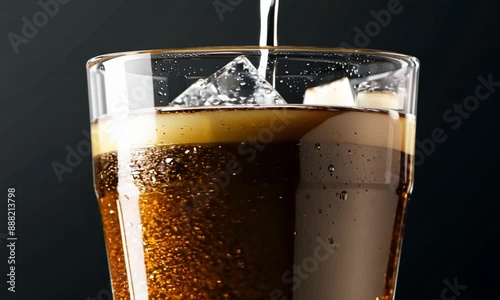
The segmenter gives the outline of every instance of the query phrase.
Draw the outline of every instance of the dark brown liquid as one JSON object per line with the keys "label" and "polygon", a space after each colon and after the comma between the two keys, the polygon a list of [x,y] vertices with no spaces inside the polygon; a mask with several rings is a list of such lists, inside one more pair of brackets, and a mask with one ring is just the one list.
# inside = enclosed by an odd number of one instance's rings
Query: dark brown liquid
{"label": "dark brown liquid", "polygon": [[[317,140],[303,139],[304,132],[321,129],[317,121],[314,126],[286,139],[275,138],[280,133],[252,137],[242,136],[239,142],[163,145],[135,149],[125,154],[110,152],[95,156],[95,176],[106,239],[115,299],[139,299],[146,292],[149,299],[331,299],[337,300],[364,299],[392,299],[405,209],[412,182],[412,157],[400,151],[382,147],[332,142],[328,137],[332,128],[319,133]],[[327,118],[329,113],[303,110],[300,118]]]}

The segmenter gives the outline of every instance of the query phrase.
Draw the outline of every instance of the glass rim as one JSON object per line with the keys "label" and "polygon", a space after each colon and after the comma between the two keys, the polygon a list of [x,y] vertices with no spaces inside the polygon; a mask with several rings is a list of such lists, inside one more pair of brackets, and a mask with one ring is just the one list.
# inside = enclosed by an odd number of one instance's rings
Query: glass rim
{"label": "glass rim", "polygon": [[196,47],[155,49],[117,52],[104,54],[96,56],[88,60],[86,64],[87,70],[89,70],[96,65],[107,61],[125,57],[129,58],[134,56],[138,56],[146,54],[176,54],[223,53],[230,54],[241,51],[257,51],[268,50],[288,52],[295,52],[299,53],[304,52],[331,53],[339,53],[373,55],[399,60],[407,63],[407,68],[417,68],[421,65],[416,57],[410,55],[389,51],[375,49],[353,48],[331,47],[299,46],[214,46],[212,47]]}

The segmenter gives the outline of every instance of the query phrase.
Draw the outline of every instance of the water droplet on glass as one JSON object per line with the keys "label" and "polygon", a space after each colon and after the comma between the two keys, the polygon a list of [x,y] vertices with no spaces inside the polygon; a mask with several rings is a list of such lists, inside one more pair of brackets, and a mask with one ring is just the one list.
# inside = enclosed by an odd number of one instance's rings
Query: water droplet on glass
{"label": "water droplet on glass", "polygon": [[161,96],[167,97],[168,95],[168,86],[166,81],[162,80],[161,79],[158,83],[158,87],[157,94]]}
{"label": "water droplet on glass", "polygon": [[333,164],[330,164],[328,167],[328,171],[330,172],[330,176],[333,177],[333,174],[335,170],[335,168]]}
{"label": "water droplet on glass", "polygon": [[105,71],[105,67],[102,63],[98,65],[98,69],[101,71]]}
{"label": "water droplet on glass", "polygon": [[314,147],[316,150],[320,150],[321,149],[321,145],[318,143],[317,142],[314,146]]}
{"label": "water droplet on glass", "polygon": [[348,199],[348,193],[346,191],[342,191],[340,194],[340,198],[345,201]]}
{"label": "water droplet on glass", "polygon": [[351,156],[351,152],[352,153],[350,149],[348,151],[349,156],[350,154]]}
{"label": "water droplet on glass", "polygon": [[328,237],[328,240],[329,244],[333,244],[334,243],[334,239],[332,237]]}

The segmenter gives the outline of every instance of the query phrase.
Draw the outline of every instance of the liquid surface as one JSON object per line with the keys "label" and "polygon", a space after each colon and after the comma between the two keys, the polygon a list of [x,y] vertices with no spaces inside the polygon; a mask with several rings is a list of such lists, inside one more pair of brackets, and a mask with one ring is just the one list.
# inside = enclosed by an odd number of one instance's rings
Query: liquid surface
{"label": "liquid surface", "polygon": [[391,299],[393,292],[405,209],[412,182],[412,151],[414,130],[412,118],[382,112],[299,108],[237,109],[150,112],[126,117],[131,127],[110,130],[106,120],[93,124],[93,137],[96,187],[104,226],[115,299],[374,299]]}

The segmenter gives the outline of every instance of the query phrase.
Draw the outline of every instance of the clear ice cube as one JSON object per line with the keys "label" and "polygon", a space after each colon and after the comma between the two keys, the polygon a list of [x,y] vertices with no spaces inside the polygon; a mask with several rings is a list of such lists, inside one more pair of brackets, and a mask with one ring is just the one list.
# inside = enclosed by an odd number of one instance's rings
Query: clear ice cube
{"label": "clear ice cube", "polygon": [[170,103],[171,106],[217,106],[240,105],[257,105],[286,104],[285,100],[279,94],[263,77],[258,74],[258,71],[250,61],[245,56],[239,56],[228,64],[207,78],[205,79],[200,79],[188,88]]}
{"label": "clear ice cube", "polygon": [[356,95],[356,99],[358,106],[363,107],[397,109],[404,109],[404,98],[406,94],[406,85],[408,81],[408,75],[405,69],[400,70],[387,72],[362,78],[351,79],[350,81],[354,88]]}
{"label": "clear ice cube", "polygon": [[400,69],[402,70],[392,71],[360,78],[351,79],[351,84],[353,84],[356,91],[359,92],[391,92],[397,94],[400,89],[405,87],[402,85],[406,82],[406,78],[405,69]]}

